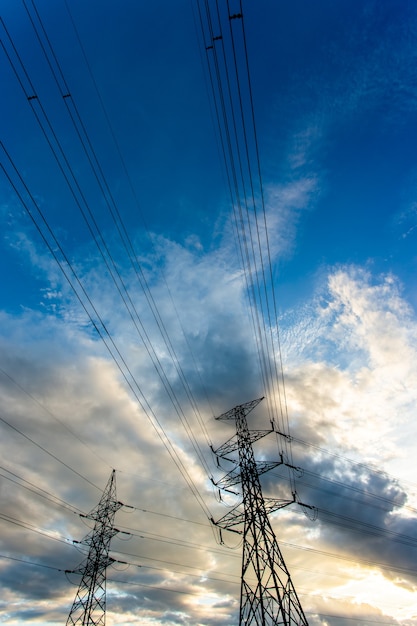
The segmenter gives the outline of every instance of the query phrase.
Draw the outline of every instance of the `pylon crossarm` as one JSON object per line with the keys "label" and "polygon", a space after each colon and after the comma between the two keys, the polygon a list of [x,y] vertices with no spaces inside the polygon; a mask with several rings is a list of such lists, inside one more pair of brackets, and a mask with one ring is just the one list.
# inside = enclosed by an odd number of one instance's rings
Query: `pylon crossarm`
{"label": "pylon crossarm", "polygon": [[218,481],[213,483],[215,486],[227,491],[229,487],[230,487],[241,483],[240,473],[238,468],[233,468],[232,470]]}
{"label": "pylon crossarm", "polygon": [[274,461],[257,461],[256,464],[258,472],[258,476],[265,473],[278,466],[283,464],[282,461],[272,462]]}
{"label": "pylon crossarm", "polygon": [[318,515],[318,508],[315,506],[309,505],[302,502],[297,498],[295,493],[294,500],[299,506],[300,506],[304,513],[311,521],[315,521],[317,519]]}
{"label": "pylon crossarm", "polygon": [[265,508],[266,512],[268,515],[278,510],[286,507],[294,503],[294,499],[290,500],[279,499],[265,498],[264,500],[265,504]]}
{"label": "pylon crossarm", "polygon": [[118,529],[114,528],[109,528],[105,534],[106,539],[110,540],[111,538],[120,532]]}
{"label": "pylon crossarm", "polygon": [[[241,474],[237,468],[233,468],[231,471],[219,480],[213,483],[215,486],[226,490],[230,487],[241,483]],[[256,463],[259,476],[265,473],[278,466],[284,464],[280,461],[276,462],[272,461],[261,461]]]}
{"label": "pylon crossarm", "polygon": [[[211,448],[213,453],[217,456],[223,458],[228,454],[237,450],[237,438],[235,434],[231,437],[223,444],[216,449]],[[230,461],[232,459],[225,459]]]}
{"label": "pylon crossarm", "polygon": [[264,398],[263,397],[237,406],[225,413],[215,418],[217,420],[235,420],[236,412],[242,412],[246,415],[252,411]]}
{"label": "pylon crossarm", "polygon": [[[237,451],[239,446],[237,437],[235,435],[229,439],[229,440],[213,451],[216,455],[223,458],[227,455]],[[249,431],[250,442],[253,443],[258,440],[268,435],[274,431],[270,429],[268,430],[253,430]]]}
{"label": "pylon crossarm", "polygon": [[[245,519],[245,512],[239,509],[242,503],[240,503],[218,520],[211,519],[212,523],[220,527],[225,530],[229,530],[232,526],[237,526],[244,523]],[[279,499],[265,498],[265,510],[266,514],[270,514],[278,510],[286,507],[294,503],[294,499],[290,500]],[[238,532],[242,534],[243,530]]]}
{"label": "pylon crossarm", "polygon": [[[229,511],[221,518],[217,521],[211,520],[213,524],[222,528],[225,530],[230,530],[232,526],[237,526],[243,523],[245,518],[245,514],[244,511],[237,510],[241,503],[235,507],[235,508]],[[239,534],[243,534],[243,531],[239,530]]]}
{"label": "pylon crossarm", "polygon": [[109,502],[102,504],[97,505],[94,509],[87,514],[80,513],[79,516],[82,518],[90,519],[96,521],[101,519],[105,516],[114,514],[124,505],[120,502],[114,501],[116,502]]}

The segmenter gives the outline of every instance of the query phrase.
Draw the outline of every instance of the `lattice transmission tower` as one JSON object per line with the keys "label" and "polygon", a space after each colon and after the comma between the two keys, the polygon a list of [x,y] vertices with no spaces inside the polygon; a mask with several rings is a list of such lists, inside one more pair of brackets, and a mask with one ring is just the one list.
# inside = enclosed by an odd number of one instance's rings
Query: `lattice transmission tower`
{"label": "lattice transmission tower", "polygon": [[[240,483],[242,492],[242,501],[216,522],[212,520],[218,527],[243,533],[243,546],[239,626],[309,626],[290,577],[269,519],[268,514],[295,502],[295,497],[291,500],[278,500],[263,497],[259,476],[278,465],[289,465],[282,459],[277,462],[255,461],[252,444],[274,430],[255,430],[249,431],[246,416],[263,398],[237,406],[215,419],[222,420],[234,420],[236,425],[236,434],[214,452],[219,457],[235,463],[233,469],[214,485],[227,490]],[[243,531],[235,528],[243,524]]]}
{"label": "lattice transmission tower", "polygon": [[66,623],[67,625],[105,626],[106,600],[106,568],[116,560],[109,557],[110,542],[113,536],[119,531],[113,527],[115,514],[123,504],[116,499],[116,491],[115,470],[113,470],[98,505],[88,514],[82,517],[95,521],[94,528],[82,541],[76,542],[88,548],[88,555],[77,568],[66,573],[77,573],[82,575],[78,590]]}

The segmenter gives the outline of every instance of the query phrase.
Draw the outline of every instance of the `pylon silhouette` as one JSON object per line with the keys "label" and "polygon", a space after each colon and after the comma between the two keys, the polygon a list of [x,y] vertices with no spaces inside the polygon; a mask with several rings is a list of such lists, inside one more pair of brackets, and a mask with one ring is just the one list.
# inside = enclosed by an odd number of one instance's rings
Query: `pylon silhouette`
{"label": "pylon silhouette", "polygon": [[95,522],[93,530],[80,542],[73,542],[82,544],[88,548],[88,555],[77,569],[66,573],[78,573],[82,575],[78,590],[66,623],[68,625],[104,626],[105,622],[106,600],[106,568],[116,560],[109,557],[110,542],[112,537],[119,531],[114,528],[114,518],[117,511],[123,504],[116,500],[116,493],[115,470],[113,470],[99,503],[88,515],[82,516]]}
{"label": "pylon silhouette", "polygon": [[[239,626],[309,626],[290,577],[269,519],[268,514],[295,502],[295,496],[290,500],[267,499],[263,497],[259,475],[281,464],[294,468],[281,460],[277,462],[255,462],[252,443],[274,431],[264,430],[249,431],[246,416],[263,398],[237,406],[215,419],[222,420],[234,420],[236,424],[236,434],[214,452],[217,456],[233,462],[236,466],[215,485],[230,491],[230,487],[241,483],[242,501],[216,522],[212,520],[219,527],[243,534],[243,546]],[[232,528],[244,524],[243,531]],[[232,457],[238,451],[238,460]]]}

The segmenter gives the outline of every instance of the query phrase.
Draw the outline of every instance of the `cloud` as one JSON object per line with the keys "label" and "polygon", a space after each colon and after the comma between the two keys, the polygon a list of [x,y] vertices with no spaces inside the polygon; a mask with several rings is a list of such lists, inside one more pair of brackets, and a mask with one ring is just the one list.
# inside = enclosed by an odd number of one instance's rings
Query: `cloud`
{"label": "cloud", "polygon": [[[326,438],[331,432],[338,437],[345,433],[363,448],[364,434],[369,432],[370,424],[374,424],[378,439],[378,460],[381,461],[382,446],[386,446],[387,460],[390,456],[390,442],[402,435],[397,426],[404,421],[409,425],[410,411],[415,399],[416,369],[415,365],[416,335],[415,317],[410,307],[401,296],[401,288],[394,276],[386,275],[377,280],[364,269],[348,267],[333,272],[329,276],[326,288],[318,295],[314,306],[300,315],[300,320],[283,332],[284,359],[289,370],[289,391],[298,413],[297,403],[317,422],[327,423]],[[371,459],[374,448],[368,446],[367,453]],[[288,320],[293,316],[289,311]],[[283,326],[287,323],[284,315]]]}
{"label": "cloud", "polygon": [[[4,522],[1,552],[62,569],[76,568],[84,556],[71,547],[71,538],[80,540],[89,530],[77,520],[76,509],[86,512],[95,505],[112,466],[118,469],[119,497],[125,502],[169,517],[151,516],[156,540],[132,538],[129,548],[116,537],[112,547],[118,558],[141,564],[140,583],[149,587],[144,591],[120,597],[115,604],[137,615],[137,604],[143,605],[142,615],[159,623],[188,623],[189,615],[205,614],[206,608],[187,600],[187,593],[212,599],[211,604],[220,605],[212,624],[220,623],[229,614],[231,601],[225,603],[219,584],[226,588],[228,584],[212,580],[222,556],[212,557],[209,551],[213,536],[209,525],[142,410],[131,396],[119,371],[94,333],[88,330],[64,281],[56,292],[58,306],[43,313],[25,310],[18,316],[2,314],[2,374],[0,384],[4,419],[2,445],[7,449],[7,469],[35,486],[30,493],[4,479],[3,511],[17,519],[30,520],[41,533],[59,528],[68,545],[58,550],[53,542],[28,529],[24,543],[15,525]],[[252,377],[251,359],[242,344],[243,330],[237,331],[234,322],[243,309],[243,295],[237,276],[225,277],[223,262],[213,262],[216,258],[199,258],[168,241],[163,246],[167,280],[176,287],[176,302],[184,302],[181,312],[188,321],[189,342],[196,362],[205,356],[206,365],[199,376],[192,364],[187,365],[183,357],[188,350],[166,289],[162,284],[155,284],[154,294],[188,379],[195,377],[198,400],[208,393],[213,402],[212,389],[222,379],[225,389],[216,400],[223,408],[223,401],[233,403],[235,399],[226,397],[234,380]],[[205,499],[212,497],[212,487],[195,455],[143,344],[135,335],[128,315],[117,306],[97,268],[84,266],[80,271],[94,301],[111,321],[111,331],[167,433]],[[53,613],[41,606],[41,599],[48,597],[51,604],[55,602],[62,621],[71,604],[75,588],[71,589],[62,573],[59,584],[53,582],[59,574],[28,566],[20,580],[25,590],[23,594],[37,604],[44,619],[54,620]],[[152,333],[153,346],[175,392],[184,404],[185,393],[154,320],[133,288],[143,322]],[[22,596],[18,576],[19,569],[26,566],[5,563],[5,570],[11,595],[10,607]],[[193,415],[188,413],[187,418],[199,432],[198,438],[206,456],[213,463],[208,446]],[[68,508],[53,505],[39,497],[43,489],[52,500],[56,493],[69,504]],[[118,525],[141,529],[141,522],[129,520],[123,510],[118,516]],[[180,546],[185,537],[195,544],[209,544],[206,552]],[[198,274],[206,279],[198,284],[192,270],[198,262]],[[182,518],[200,523],[190,532]],[[20,608],[12,611],[11,620],[21,620]],[[174,540],[171,545],[160,541],[165,536]],[[207,582],[196,584],[200,576],[207,577]],[[149,528],[149,512],[142,522]],[[171,593],[161,591],[164,586],[174,589]],[[234,338],[225,349],[226,337]],[[217,289],[208,290],[208,285],[217,285]],[[205,421],[211,416],[211,411],[203,416]],[[172,577],[172,568],[180,572]]]}
{"label": "cloud", "polygon": [[[4,478],[2,488],[5,514],[31,523],[39,532],[58,533],[67,546],[26,529],[24,542],[18,525],[3,521],[2,553],[63,569],[75,569],[85,556],[71,545],[72,538],[78,541],[90,530],[76,515],[78,508],[86,513],[96,505],[113,466],[117,469],[118,498],[139,510],[117,512],[117,526],[133,535],[127,544],[116,535],[111,548],[118,559],[132,563],[127,572],[110,572],[108,619],[117,621],[120,610],[128,621],[140,618],[157,623],[197,623],[223,626],[236,620],[241,552],[218,547],[207,519],[157,435],[144,409],[136,402],[119,371],[95,333],[88,329],[66,284],[56,284],[57,308],[40,312],[24,310],[18,317],[2,313],[1,362],[0,390],[4,419],[29,438],[2,424],[6,468],[34,485],[35,494]],[[321,509],[318,522],[310,522],[296,510],[285,509],[276,516],[280,541],[291,543],[385,564],[381,571],[386,582],[406,593],[415,587],[409,546],[400,539],[414,534],[406,487],[386,473],[374,472],[368,465],[375,462],[390,470],[402,456],[405,442],[414,440],[412,410],[415,400],[415,318],[394,276],[375,277],[362,268],[348,266],[329,270],[327,282],[302,311],[286,313],[281,322],[288,405],[293,435],[340,456],[329,456],[313,448],[310,456],[293,444],[294,462],[307,470],[298,487],[300,499]],[[78,262],[82,278],[98,308],[104,312],[112,334],[144,394],[216,520],[225,513],[224,502],[216,503],[214,490],[174,407],[181,406],[210,471],[219,474],[205,435],[217,445],[230,437],[230,427],[211,418],[239,403],[258,396],[256,361],[240,271],[227,263],[227,247],[207,252],[159,237],[154,252],[164,273],[146,270],[153,296],[185,377],[201,409],[196,415],[164,338],[129,269],[123,275],[170,386],[171,398],[128,314],[119,304],[99,266]],[[2,568],[11,607],[23,597],[31,598],[45,619],[63,621],[76,592],[61,574],[5,561]],[[291,550],[290,565],[310,613],[314,604],[307,569],[320,570],[321,592],[332,598],[331,585],[313,553]],[[291,497],[288,481],[272,474],[263,476],[265,488],[274,497]],[[250,425],[269,426],[261,404]],[[262,439],[262,457],[274,458],[273,444]],[[62,497],[68,507],[41,498],[40,494]],[[359,565],[362,580],[379,566]],[[337,568],[342,581],[348,578],[346,562],[340,561]],[[349,614],[353,600],[346,599],[340,614]],[[346,462],[345,456],[367,463],[363,468]],[[138,583],[137,587],[115,582],[119,579]],[[17,605],[10,622],[21,619]],[[41,604],[46,597],[51,603],[47,610]],[[333,559],[322,558],[328,569]],[[392,422],[403,425],[400,434]]]}
{"label": "cloud", "polygon": [[[112,554],[122,562],[109,570],[107,623],[199,624],[207,626],[226,626],[238,620],[241,548],[237,536],[220,536],[206,517],[220,518],[236,498],[219,500],[209,476],[221,474],[208,443],[220,444],[232,434],[230,425],[213,421],[213,416],[263,394],[246,287],[233,236],[232,220],[223,213],[213,232],[186,233],[183,244],[158,232],[134,238],[142,268],[135,273],[114,234],[105,231],[107,266],[97,249],[79,241],[88,234],[85,225],[66,205],[67,193],[41,158],[30,166],[26,153],[40,154],[38,145],[27,141],[28,120],[22,115],[22,143],[29,180],[39,188],[51,186],[47,202],[36,196],[52,223],[60,223],[59,234],[90,301],[75,280],[73,284],[91,320],[55,263],[44,253],[15,203],[0,208],[8,223],[3,242],[19,259],[35,296],[16,312],[0,312],[0,362],[2,535],[0,569],[4,594],[0,611],[8,623],[64,623],[80,578],[62,571],[76,569],[85,556],[79,542],[92,528],[84,515],[97,504],[112,468],[117,468],[118,498],[126,504],[115,517],[120,532],[112,539]],[[259,459],[283,457],[306,470],[295,484],[299,500],[318,507],[320,515],[314,523],[295,505],[273,515],[274,528],[311,624],[329,624],[339,615],[384,622],[392,613],[415,625],[415,579],[410,538],[414,538],[416,495],[406,481],[415,452],[416,356],[416,319],[394,275],[375,276],[359,266],[324,267],[326,282],[305,306],[286,312],[280,322],[292,447],[271,435],[255,448]],[[327,185],[323,164],[326,145],[348,123],[389,101],[393,106],[381,112],[384,123],[393,123],[416,107],[412,76],[415,69],[414,7],[393,12],[389,5],[370,1],[362,6],[356,23],[345,25],[343,7],[316,16],[343,29],[314,30],[320,63],[306,64],[306,49],[296,52],[305,69],[300,73],[289,68],[290,85],[279,82],[281,155],[273,136],[274,159],[281,163],[265,176],[265,218],[268,224],[268,246],[262,212],[246,217],[263,254],[268,247],[274,269],[297,252],[298,232],[306,212],[315,208]],[[182,184],[190,185],[196,151],[190,148],[183,179],[171,158],[162,166],[161,152],[180,158],[170,112],[157,126],[171,130],[155,149],[155,123],[146,128],[141,147],[149,147],[165,194],[157,195],[154,176],[148,176],[150,206],[164,204]],[[281,468],[263,477],[265,493],[291,499],[290,475]],[[269,427],[267,408],[262,405],[249,419],[252,427]],[[92,191],[85,171],[79,179],[94,207],[103,207],[103,198]],[[187,193],[177,204],[179,229],[190,205]],[[134,136],[135,163],[149,169],[149,149],[140,156]],[[196,184],[196,205],[210,205],[216,193],[201,199],[201,184]],[[121,181],[116,180],[127,216],[130,208]],[[67,127],[59,133],[75,149]],[[134,180],[146,187],[143,175],[136,170]],[[193,126],[181,110],[187,134]],[[149,284],[150,292],[138,283],[138,274]],[[261,274],[260,250],[253,254]],[[101,213],[100,224],[108,226],[108,216]],[[123,130],[131,134],[132,117]],[[151,82],[163,83],[154,71]],[[104,168],[114,170],[111,157]]]}
{"label": "cloud", "polygon": [[[415,497],[413,489],[407,482],[401,483],[390,474],[408,476],[407,466],[416,436],[414,414],[416,401],[417,361],[416,321],[414,312],[403,298],[399,281],[391,274],[376,277],[361,267],[347,266],[335,269],[328,274],[326,283],[300,315],[296,323],[293,311],[283,316],[281,332],[287,374],[286,385],[292,435],[296,435],[293,447],[295,463],[307,471],[298,483],[300,501],[318,506],[319,516],[314,533],[316,546],[352,557],[382,565],[381,575],[399,588],[406,583],[413,589],[416,584],[411,546],[415,539]],[[297,438],[309,443],[312,447],[300,446]]]}
{"label": "cloud", "polygon": [[[309,74],[308,83],[318,99],[319,106],[326,111],[325,116],[328,120],[332,118],[360,113],[361,115],[366,111],[380,109],[380,103],[385,100],[390,102],[390,106],[383,109],[384,118],[390,123],[401,123],[401,115],[415,109],[416,91],[413,87],[412,73],[415,62],[415,50],[413,45],[416,16],[415,7],[408,6],[399,11],[393,11],[389,5],[375,2],[370,2],[363,6],[357,20],[347,28],[344,23],[343,33],[335,22],[334,36],[321,43],[322,63],[316,65],[316,70]],[[342,11],[338,16],[338,20],[344,20]]]}
{"label": "cloud", "polygon": [[[268,227],[269,246],[273,260],[287,258],[293,254],[297,239],[297,227],[305,211],[312,210],[317,200],[320,188],[318,177],[311,174],[298,177],[295,181],[282,185],[272,185],[267,188],[267,206],[266,219]],[[262,247],[267,250],[265,237],[261,235]],[[261,234],[265,232],[261,226]]]}

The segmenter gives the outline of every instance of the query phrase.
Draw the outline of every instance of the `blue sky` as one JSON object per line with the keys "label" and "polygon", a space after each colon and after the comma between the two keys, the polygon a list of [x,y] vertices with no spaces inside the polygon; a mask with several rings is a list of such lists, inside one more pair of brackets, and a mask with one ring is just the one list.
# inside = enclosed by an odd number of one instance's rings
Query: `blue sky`
{"label": "blue sky", "polygon": [[[207,63],[204,6],[196,2],[84,2],[59,0],[4,0],[2,7],[1,122],[2,131],[0,352],[2,533],[0,567],[4,596],[0,603],[0,621],[11,626],[24,622],[46,625],[64,623],[75,595],[77,578],[68,581],[61,570],[76,568],[84,556],[71,545],[89,531],[75,513],[93,509],[113,467],[117,470],[118,498],[137,509],[119,511],[116,525],[133,533],[128,543],[113,539],[114,556],[131,564],[125,572],[109,571],[107,623],[224,626],[237,623],[241,555],[234,536],[222,547],[206,516],[222,517],[225,509],[209,479],[219,471],[208,444],[220,445],[232,432],[212,417],[271,390],[260,375],[258,347],[235,230],[236,196],[231,199]],[[379,623],[417,625],[415,552],[417,496],[412,465],[416,454],[417,349],[416,56],[417,7],[406,1],[262,1],[242,4],[264,196],[255,177],[254,198],[268,228],[259,223],[262,254],[270,253],[264,298],[275,302],[277,317],[264,317],[264,341],[280,342],[293,460],[305,473],[295,481],[299,499],[318,508],[318,519],[312,522],[297,505],[273,515],[273,525],[309,622],[312,626]],[[253,426],[266,429],[283,387],[274,381],[270,395],[251,417]],[[289,497],[288,475],[278,471],[264,477],[264,492],[273,497]],[[274,458],[284,441],[272,438],[256,445],[261,458]],[[202,500],[195,499],[172,457],[186,466]],[[220,7],[225,49],[230,63],[229,23]],[[250,120],[248,93],[242,81],[245,120]],[[256,172],[255,144],[249,135],[250,164]],[[31,20],[49,54],[46,60]],[[208,2],[215,25],[217,4]],[[285,410],[276,421],[287,429]],[[232,15],[240,10],[238,2],[229,2]],[[244,66],[242,48],[238,48],[239,68]],[[87,311],[108,344],[98,336]]]}

